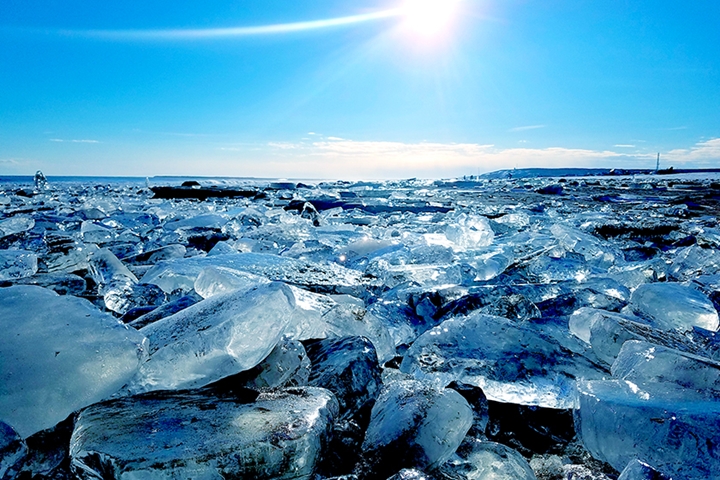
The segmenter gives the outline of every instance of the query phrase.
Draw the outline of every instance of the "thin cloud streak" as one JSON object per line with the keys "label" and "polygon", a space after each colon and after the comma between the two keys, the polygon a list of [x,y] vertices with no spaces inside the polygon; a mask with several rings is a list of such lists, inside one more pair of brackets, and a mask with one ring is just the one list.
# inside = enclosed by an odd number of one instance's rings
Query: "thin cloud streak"
{"label": "thin cloud streak", "polygon": [[336,27],[396,17],[404,14],[404,9],[396,8],[370,13],[319,20],[255,26],[222,28],[196,29],[167,29],[145,30],[62,30],[58,32],[64,35],[88,37],[112,40],[194,40],[230,37],[239,37],[263,35],[281,34]]}
{"label": "thin cloud streak", "polygon": [[68,140],[56,138],[52,138],[48,140],[56,143],[81,143],[94,144],[101,143],[101,142],[97,140],[87,139],[76,139]]}
{"label": "thin cloud streak", "polygon": [[518,132],[532,130],[544,128],[547,126],[545,125],[532,125],[528,126],[523,126],[512,128],[508,131],[513,132]]}

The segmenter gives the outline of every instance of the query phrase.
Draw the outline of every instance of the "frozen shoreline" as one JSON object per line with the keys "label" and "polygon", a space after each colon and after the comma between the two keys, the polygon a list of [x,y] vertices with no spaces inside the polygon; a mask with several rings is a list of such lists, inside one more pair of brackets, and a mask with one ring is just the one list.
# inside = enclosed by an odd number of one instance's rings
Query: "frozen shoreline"
{"label": "frozen shoreline", "polygon": [[[506,479],[561,479],[572,475],[605,480],[639,460],[666,475],[705,478],[720,465],[712,447],[690,448],[695,434],[711,444],[719,437],[712,417],[720,408],[720,343],[716,338],[720,297],[720,195],[719,174],[697,174],[350,182],[180,177],[162,184],[156,176],[149,185],[169,187],[159,199],[143,179],[76,177],[35,185],[20,178],[0,183],[0,321],[14,336],[0,341],[4,392],[0,400],[1,477],[31,474],[65,478],[168,476],[213,478],[242,475],[281,478],[389,478],[413,478],[412,468],[436,479],[476,477],[494,461]],[[215,427],[244,456],[240,462],[209,434]],[[246,192],[226,199],[193,194],[216,190]],[[253,431],[255,444],[241,442],[243,432]],[[193,442],[210,435],[201,448]],[[47,321],[58,329],[37,327]]]}

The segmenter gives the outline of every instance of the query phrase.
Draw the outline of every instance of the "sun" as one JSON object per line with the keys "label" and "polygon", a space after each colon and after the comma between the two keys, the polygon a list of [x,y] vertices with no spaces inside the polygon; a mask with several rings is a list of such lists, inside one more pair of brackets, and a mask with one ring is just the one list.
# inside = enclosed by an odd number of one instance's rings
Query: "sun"
{"label": "sun", "polygon": [[417,34],[424,36],[435,36],[440,34],[447,29],[457,12],[457,7],[461,0],[405,0],[402,9],[404,20],[404,24],[408,29]]}

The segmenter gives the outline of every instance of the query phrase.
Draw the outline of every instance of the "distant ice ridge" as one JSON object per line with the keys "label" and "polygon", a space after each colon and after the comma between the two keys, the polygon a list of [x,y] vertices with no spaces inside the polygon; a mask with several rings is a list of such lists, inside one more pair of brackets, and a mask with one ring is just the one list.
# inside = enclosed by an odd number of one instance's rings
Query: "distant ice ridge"
{"label": "distant ice ridge", "polygon": [[715,180],[627,176],[611,178],[511,178],[441,181],[345,182],[201,179],[102,180],[92,185],[50,178],[46,186],[27,177],[23,183],[0,184],[0,320],[7,334],[0,341],[0,476],[4,478],[178,478],[439,479],[660,478],[711,478],[719,468],[715,449],[720,349],[717,308],[720,304],[720,230],[713,212],[720,211]]}

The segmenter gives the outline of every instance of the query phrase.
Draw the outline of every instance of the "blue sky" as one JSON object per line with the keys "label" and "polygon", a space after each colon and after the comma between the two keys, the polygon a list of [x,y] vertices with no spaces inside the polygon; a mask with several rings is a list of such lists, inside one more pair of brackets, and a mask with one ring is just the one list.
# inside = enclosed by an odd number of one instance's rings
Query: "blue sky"
{"label": "blue sky", "polygon": [[[407,24],[414,19],[412,0],[367,0],[159,1],[3,0],[0,4],[0,174],[30,174],[39,168],[49,175],[204,175],[347,178],[449,177],[506,168],[536,166],[654,167],[657,151],[666,167],[720,167],[720,2],[712,0],[681,1],[659,0],[457,0],[451,15],[430,34]],[[299,29],[296,23],[334,20],[353,18],[318,28]],[[273,33],[241,29],[280,25]]]}

